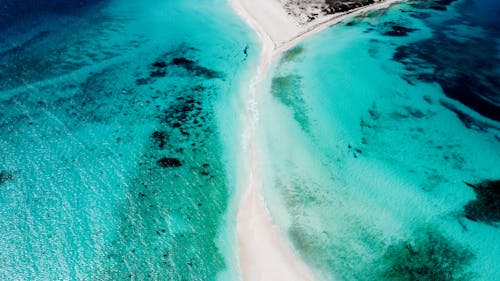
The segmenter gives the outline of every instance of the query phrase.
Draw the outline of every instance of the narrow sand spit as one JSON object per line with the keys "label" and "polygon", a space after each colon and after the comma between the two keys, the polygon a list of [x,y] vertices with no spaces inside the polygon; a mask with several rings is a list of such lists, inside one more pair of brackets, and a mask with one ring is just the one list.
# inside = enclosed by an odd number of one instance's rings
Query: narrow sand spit
{"label": "narrow sand spit", "polygon": [[247,137],[246,151],[242,152],[247,154],[248,178],[243,180],[243,195],[240,202],[237,218],[237,228],[239,256],[243,280],[248,281],[276,281],[285,280],[289,281],[316,280],[313,272],[292,249],[278,227],[273,223],[261,193],[262,184],[259,174],[256,146],[257,107],[260,93],[257,86],[262,80],[273,60],[305,38],[326,28],[346,19],[366,12],[370,10],[384,8],[400,0],[388,0],[345,13],[329,15],[315,20],[305,25],[299,25],[292,17],[288,16],[278,0],[229,0],[236,12],[256,31],[260,41],[262,50],[259,67],[255,76],[249,86],[246,94],[249,110],[245,120],[244,132]]}

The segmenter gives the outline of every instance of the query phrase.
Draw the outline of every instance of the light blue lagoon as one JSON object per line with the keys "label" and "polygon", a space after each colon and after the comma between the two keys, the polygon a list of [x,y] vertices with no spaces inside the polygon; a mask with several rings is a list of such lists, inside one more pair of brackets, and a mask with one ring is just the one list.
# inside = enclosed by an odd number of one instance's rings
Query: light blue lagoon
{"label": "light blue lagoon", "polygon": [[274,67],[264,89],[269,93],[261,105],[260,145],[265,161],[265,197],[272,215],[287,235],[295,248],[313,268],[317,269],[326,280],[500,280],[498,261],[500,255],[499,232],[500,125],[499,121],[500,75],[498,51],[500,32],[496,12],[500,7],[496,3],[484,1],[456,1],[449,5],[443,1],[410,1],[381,11],[374,11],[347,21],[316,35],[287,52]]}

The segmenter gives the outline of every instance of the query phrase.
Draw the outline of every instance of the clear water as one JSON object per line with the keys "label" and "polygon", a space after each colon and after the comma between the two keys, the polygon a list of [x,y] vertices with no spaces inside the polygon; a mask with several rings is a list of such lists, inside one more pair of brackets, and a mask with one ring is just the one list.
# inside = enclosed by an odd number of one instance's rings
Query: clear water
{"label": "clear water", "polygon": [[[0,7],[0,212],[0,280],[238,280],[235,240],[235,206],[230,202],[235,193],[241,112],[240,88],[245,86],[257,62],[257,47],[251,31],[238,18],[225,1],[137,1],[4,1]],[[273,218],[280,225],[299,254],[327,280],[500,280],[497,258],[500,254],[497,189],[490,190],[484,180],[499,180],[500,140],[498,117],[499,38],[498,5],[494,0],[435,1],[411,1],[346,22],[317,35],[284,55],[268,77],[260,107],[259,145],[265,182],[265,196]]]}
{"label": "clear water", "polygon": [[237,278],[234,242],[234,212],[230,214],[230,199],[234,192],[234,151],[238,144],[239,88],[247,79],[258,54],[252,31],[240,20],[225,1],[127,1],[52,2],[54,3],[8,2],[0,12],[12,16],[3,20],[0,42],[0,203],[0,280],[208,280]]}
{"label": "clear water", "polygon": [[260,123],[260,144],[265,175],[265,197],[275,221],[285,230],[293,246],[327,280],[500,280],[498,264],[500,246],[498,181],[491,190],[479,184],[486,180],[498,180],[500,176],[499,69],[499,42],[498,2],[479,1],[409,1],[384,11],[376,11],[345,22],[316,35],[290,51],[276,64],[262,91],[268,91],[261,104],[261,120],[274,120]]}

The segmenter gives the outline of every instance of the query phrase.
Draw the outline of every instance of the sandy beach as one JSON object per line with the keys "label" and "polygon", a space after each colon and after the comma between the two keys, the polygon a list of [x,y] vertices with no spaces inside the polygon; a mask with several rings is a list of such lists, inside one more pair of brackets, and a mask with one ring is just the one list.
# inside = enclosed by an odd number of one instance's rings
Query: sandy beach
{"label": "sandy beach", "polygon": [[258,35],[261,45],[260,62],[256,73],[245,94],[249,109],[244,124],[244,135],[248,136],[244,145],[247,156],[248,178],[243,180],[244,186],[240,187],[242,191],[237,218],[237,230],[240,265],[243,280],[255,281],[276,280],[319,280],[312,269],[306,265],[294,251],[289,243],[272,220],[261,192],[262,184],[259,175],[258,160],[256,156],[256,127],[258,120],[258,111],[259,95],[264,94],[258,92],[257,87],[273,62],[282,54],[305,38],[323,30],[348,18],[353,17],[374,9],[385,8],[400,0],[390,0],[381,2],[344,13],[338,13],[318,18],[306,24],[301,25],[288,15],[279,1],[271,0],[229,0],[232,6],[238,14]]}

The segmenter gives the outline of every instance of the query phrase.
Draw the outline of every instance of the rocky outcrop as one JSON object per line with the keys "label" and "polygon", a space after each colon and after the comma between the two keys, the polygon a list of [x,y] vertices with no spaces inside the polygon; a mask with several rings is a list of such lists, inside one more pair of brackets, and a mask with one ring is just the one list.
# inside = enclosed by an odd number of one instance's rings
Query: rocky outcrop
{"label": "rocky outcrop", "polygon": [[281,0],[281,2],[288,14],[294,18],[299,24],[304,24],[326,15],[345,12],[361,7],[372,4],[380,0]]}

